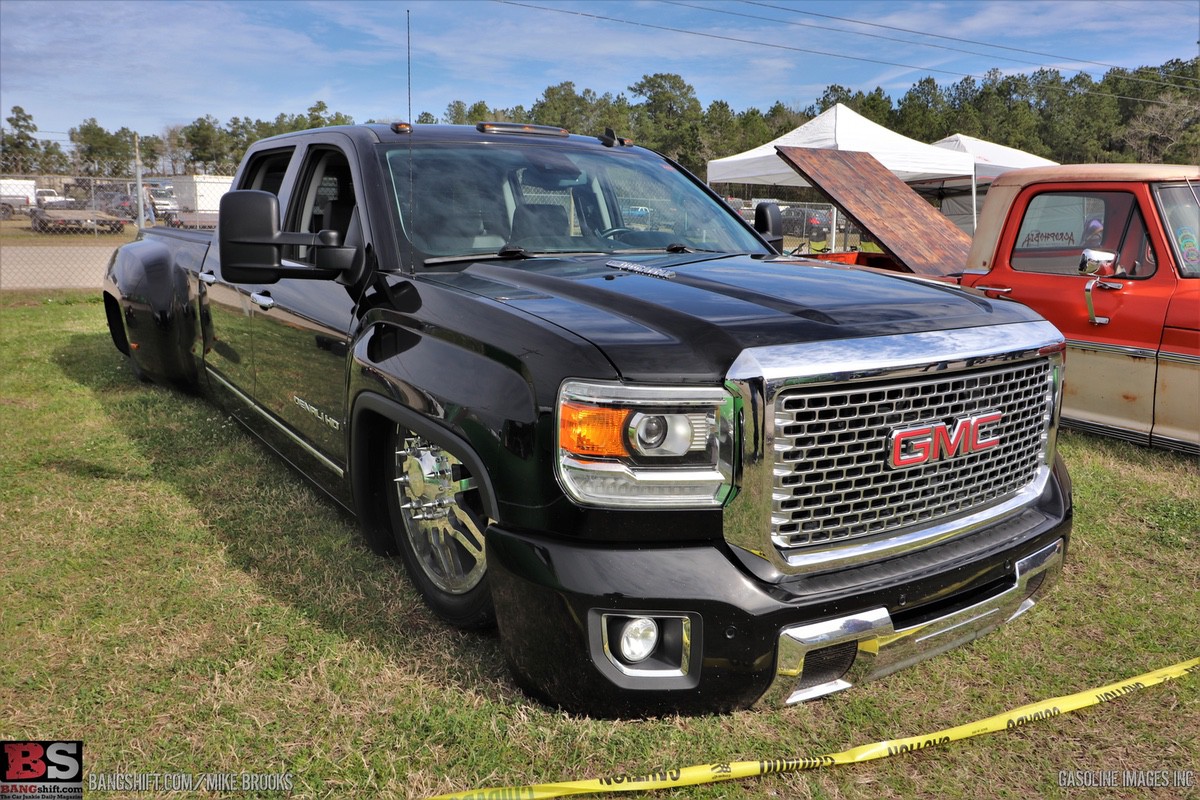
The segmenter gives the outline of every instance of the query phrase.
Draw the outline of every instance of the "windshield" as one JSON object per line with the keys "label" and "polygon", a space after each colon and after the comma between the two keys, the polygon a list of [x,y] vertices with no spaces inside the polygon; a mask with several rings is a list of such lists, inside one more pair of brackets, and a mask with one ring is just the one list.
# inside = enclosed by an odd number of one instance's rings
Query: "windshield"
{"label": "windshield", "polygon": [[1173,185],[1159,185],[1155,187],[1155,193],[1166,224],[1168,237],[1175,251],[1177,262],[1184,277],[1200,277],[1200,200],[1195,183],[1188,182],[1183,184]]}
{"label": "windshield", "polygon": [[549,253],[625,253],[668,249],[767,254],[767,248],[727,209],[669,163],[649,152],[618,148],[599,150],[488,142],[394,147],[384,152],[401,228],[426,259],[498,253],[503,247],[510,256]]}

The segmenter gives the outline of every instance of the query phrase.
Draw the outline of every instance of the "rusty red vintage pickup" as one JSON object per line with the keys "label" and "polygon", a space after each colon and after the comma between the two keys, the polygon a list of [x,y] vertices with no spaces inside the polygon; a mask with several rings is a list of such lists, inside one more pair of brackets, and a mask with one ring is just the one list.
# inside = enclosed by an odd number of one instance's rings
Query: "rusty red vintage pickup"
{"label": "rusty red vintage pickup", "polygon": [[1062,416],[1065,424],[1147,445],[1200,454],[1200,167],[1189,165],[1105,164],[1044,167],[1010,171],[996,178],[989,190],[972,240],[866,153],[780,148],[780,156],[835,203],[879,244],[884,253],[826,254],[819,258],[908,271],[974,288],[991,297],[1005,297],[1030,306],[1059,328],[1068,342],[1068,365]]}

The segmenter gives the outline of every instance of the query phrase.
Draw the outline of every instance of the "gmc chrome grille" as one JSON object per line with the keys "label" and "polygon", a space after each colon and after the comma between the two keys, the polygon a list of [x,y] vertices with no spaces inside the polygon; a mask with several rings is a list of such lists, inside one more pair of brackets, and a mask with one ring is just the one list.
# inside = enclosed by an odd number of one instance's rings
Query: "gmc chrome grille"
{"label": "gmc chrome grille", "polygon": [[[868,383],[790,387],[775,396],[773,485],[770,539],[786,558],[787,552],[895,533],[914,526],[961,517],[1004,500],[1035,480],[1044,464],[1053,408],[1053,365],[1046,358],[983,369]],[[971,431],[971,419],[983,420],[979,431]],[[888,465],[900,453],[900,466]]]}

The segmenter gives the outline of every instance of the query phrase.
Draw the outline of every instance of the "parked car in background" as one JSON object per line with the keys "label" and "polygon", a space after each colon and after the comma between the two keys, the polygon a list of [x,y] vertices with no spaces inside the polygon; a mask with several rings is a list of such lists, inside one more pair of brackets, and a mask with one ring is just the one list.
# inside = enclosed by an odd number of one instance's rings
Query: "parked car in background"
{"label": "parked car in background", "polygon": [[1142,444],[1200,453],[1200,166],[1107,164],[1040,167],[1008,172],[996,179],[988,193],[961,283],[996,297],[1006,297],[1032,307],[1056,325],[1067,338],[1070,369],[1063,402],[1064,423]]}
{"label": "parked car in background", "polygon": [[829,232],[830,216],[828,211],[801,206],[789,206],[780,210],[783,221],[783,232],[785,236],[822,240],[826,238]]}
{"label": "parked car in background", "polygon": [[170,187],[151,187],[150,194],[156,216],[165,217],[169,215],[178,214],[180,209],[175,195]]}
{"label": "parked car in background", "polygon": [[1006,298],[1032,307],[1066,335],[1069,366],[1061,418],[1066,425],[1146,445],[1200,453],[1200,211],[1200,167],[1193,165],[1102,164],[1037,167],[1006,172],[991,184],[972,240],[868,154],[784,147],[780,155],[838,205],[881,246],[885,253],[832,253],[822,259],[919,273],[979,290],[991,299]]}
{"label": "parked car in background", "polygon": [[109,214],[128,219],[135,219],[137,212],[137,199],[129,194],[113,192],[105,192],[96,195],[95,207]]}
{"label": "parked car in background", "polygon": [[72,198],[63,196],[53,189],[36,189],[36,204],[38,208],[53,209],[65,209],[74,207],[76,204]]}
{"label": "parked car in background", "polygon": [[36,207],[36,185],[33,180],[21,179],[0,179],[0,219],[7,220],[18,214],[27,214],[31,208]]}

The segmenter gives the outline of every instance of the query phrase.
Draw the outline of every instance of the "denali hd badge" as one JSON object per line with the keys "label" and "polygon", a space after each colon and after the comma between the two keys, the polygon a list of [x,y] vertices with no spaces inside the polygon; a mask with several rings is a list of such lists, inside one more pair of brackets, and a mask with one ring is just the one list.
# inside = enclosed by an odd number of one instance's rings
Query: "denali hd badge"
{"label": "denali hd badge", "polygon": [[655,277],[667,279],[673,279],[675,276],[675,272],[671,270],[627,261],[614,259],[606,262],[606,266],[628,272]]}
{"label": "denali hd badge", "polygon": [[892,431],[889,442],[888,466],[892,468],[906,468],[956,458],[997,446],[1002,439],[990,431],[983,431],[984,427],[1000,421],[1003,417],[1002,412],[991,412],[954,421],[952,429],[944,423],[938,422]]}

